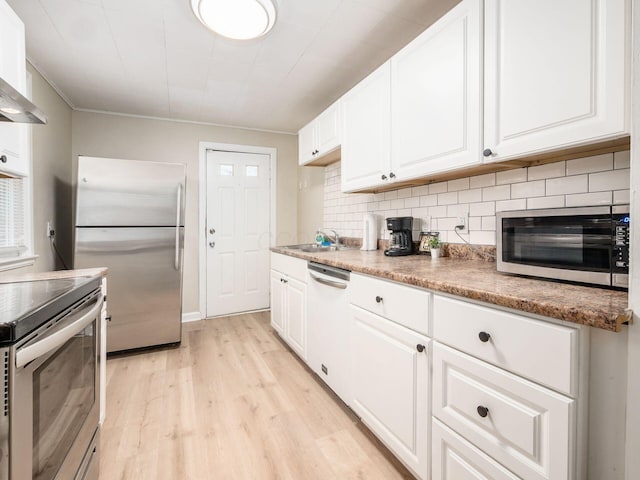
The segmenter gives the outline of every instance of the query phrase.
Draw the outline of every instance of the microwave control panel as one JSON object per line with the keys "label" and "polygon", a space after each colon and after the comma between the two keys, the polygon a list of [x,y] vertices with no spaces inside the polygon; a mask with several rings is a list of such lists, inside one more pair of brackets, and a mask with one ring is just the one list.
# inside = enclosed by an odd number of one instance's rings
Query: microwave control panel
{"label": "microwave control panel", "polygon": [[613,238],[613,273],[628,273],[629,261],[629,247],[630,229],[629,231],[630,219],[629,214],[617,214],[613,213],[613,220],[614,233]]}

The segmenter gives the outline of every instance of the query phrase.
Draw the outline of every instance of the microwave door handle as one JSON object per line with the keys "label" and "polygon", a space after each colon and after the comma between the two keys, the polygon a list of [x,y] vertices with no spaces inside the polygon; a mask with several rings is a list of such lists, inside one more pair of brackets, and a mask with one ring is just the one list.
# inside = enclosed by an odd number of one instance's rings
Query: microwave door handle
{"label": "microwave door handle", "polygon": [[182,192],[182,184],[178,184],[177,199],[176,218],[175,237],[175,248],[174,269],[179,271],[179,260],[180,224]]}
{"label": "microwave door handle", "polygon": [[97,298],[97,303],[86,313],[76,320],[53,333],[49,334],[32,344],[18,349],[16,353],[16,367],[20,368],[26,365],[30,362],[50,352],[55,350],[66,343],[71,338],[83,330],[97,317],[101,310],[102,306],[103,295],[101,293]]}

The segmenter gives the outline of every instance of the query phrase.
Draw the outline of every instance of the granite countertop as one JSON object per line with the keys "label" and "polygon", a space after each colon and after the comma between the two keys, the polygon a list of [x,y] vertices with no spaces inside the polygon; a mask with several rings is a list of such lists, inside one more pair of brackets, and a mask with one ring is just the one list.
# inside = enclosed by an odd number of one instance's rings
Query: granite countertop
{"label": "granite countertop", "polygon": [[100,268],[93,268],[70,270],[51,271],[35,273],[17,273],[13,275],[4,276],[0,278],[0,283],[7,283],[31,281],[45,280],[65,278],[85,277],[106,276],[108,272],[107,268],[104,267]]}
{"label": "granite countertop", "polygon": [[628,296],[627,292],[534,279],[497,272],[495,263],[479,260],[470,260],[447,257],[433,259],[429,256],[415,255],[400,257],[385,257],[382,251],[341,250],[332,252],[310,253],[275,246],[274,252],[408,284],[538,315],[612,331],[620,331],[623,323],[629,321],[631,317],[628,307]]}

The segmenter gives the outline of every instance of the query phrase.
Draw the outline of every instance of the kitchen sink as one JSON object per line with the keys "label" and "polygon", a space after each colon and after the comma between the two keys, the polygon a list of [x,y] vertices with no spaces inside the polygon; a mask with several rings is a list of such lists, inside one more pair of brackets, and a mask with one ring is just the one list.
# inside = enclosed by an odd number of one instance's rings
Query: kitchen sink
{"label": "kitchen sink", "polygon": [[336,251],[357,249],[357,247],[348,247],[350,246],[332,244],[327,246],[320,246],[314,243],[312,244],[301,244],[285,246],[281,247],[282,248],[294,250],[298,250],[309,253],[315,253]]}

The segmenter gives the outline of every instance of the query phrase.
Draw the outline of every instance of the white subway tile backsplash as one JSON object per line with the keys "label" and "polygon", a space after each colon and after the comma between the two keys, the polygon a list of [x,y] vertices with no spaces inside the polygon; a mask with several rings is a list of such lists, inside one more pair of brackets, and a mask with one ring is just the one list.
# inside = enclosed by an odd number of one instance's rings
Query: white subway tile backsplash
{"label": "white subway tile backsplash", "polygon": [[591,157],[470,177],[374,194],[343,194],[340,189],[340,163],[325,167],[324,214],[322,228],[334,229],[344,236],[360,237],[362,233],[362,217],[365,212],[372,212],[378,221],[379,238],[389,239],[384,219],[393,216],[413,216],[415,236],[423,228],[440,232],[444,242],[463,243],[454,230],[458,217],[469,213],[469,235],[462,236],[474,244],[495,245],[496,211],[608,204],[625,204],[629,202],[629,153],[625,151]]}
{"label": "white subway tile backsplash", "polygon": [[444,193],[438,194],[438,205],[449,205],[454,204],[458,202],[458,193],[456,192],[450,192],[448,193]]}
{"label": "white subway tile backsplash", "polygon": [[511,184],[519,182],[527,182],[527,168],[520,168],[518,169],[509,170],[502,172],[496,172],[496,183],[499,185],[507,184]]}
{"label": "white subway tile backsplash", "polygon": [[617,190],[628,189],[630,185],[630,169],[622,169],[605,172],[589,174],[589,192],[596,192],[610,190]]}
{"label": "white subway tile backsplash", "polygon": [[495,231],[496,229],[496,217],[494,216],[489,216],[485,217],[481,217],[481,230],[486,230]]}
{"label": "white subway tile backsplash", "polygon": [[603,205],[608,205],[612,203],[612,191],[602,192],[580,194],[568,195],[566,197],[566,207],[584,206]]}
{"label": "white subway tile backsplash", "polygon": [[420,206],[436,206],[438,203],[438,196],[434,194],[435,195],[431,195],[421,196],[420,199]]}
{"label": "white subway tile backsplash", "polygon": [[528,181],[552,178],[565,176],[566,168],[566,162],[562,161],[563,162],[552,163],[528,168]]}
{"label": "white subway tile backsplash", "polygon": [[469,188],[469,177],[465,178],[448,181],[447,184],[447,190],[450,192],[458,191],[463,190],[468,190]]}
{"label": "white subway tile backsplash", "polygon": [[470,231],[470,238],[469,242],[473,244],[480,245],[492,245],[492,246],[496,244],[496,235],[495,231]]}
{"label": "white subway tile backsplash", "polygon": [[630,204],[630,190],[618,190],[613,192],[613,203],[616,204]]}
{"label": "white subway tile backsplash", "polygon": [[496,173],[487,174],[471,177],[470,178],[470,188],[479,188],[492,186],[496,185]]}
{"label": "white subway tile backsplash", "polygon": [[486,187],[482,189],[482,197],[483,201],[487,201],[504,200],[511,198],[511,185],[503,185],[501,186]]}
{"label": "white subway tile backsplash", "polygon": [[[410,197],[404,199],[404,207],[407,208],[415,208],[420,206],[420,198],[418,197]],[[409,191],[409,188],[405,190]]]}
{"label": "white subway tile backsplash", "polygon": [[552,196],[531,198],[527,199],[527,209],[559,208],[565,207],[565,195],[559,195],[557,196]]}
{"label": "white subway tile backsplash", "polygon": [[429,194],[436,194],[443,193],[447,192],[447,183],[445,182],[441,182],[439,183],[434,183],[429,185]]}
{"label": "white subway tile backsplash", "polygon": [[630,168],[630,150],[619,152],[614,152],[614,169],[621,169]]}
{"label": "white subway tile backsplash", "polygon": [[515,200],[509,200],[497,201],[495,207],[497,212],[504,211],[517,210],[521,210],[526,209],[526,199],[519,199]]}
{"label": "white subway tile backsplash", "polygon": [[482,216],[495,215],[496,210],[495,206],[495,202],[480,202],[478,203],[474,203],[470,204],[470,216]]}
{"label": "white subway tile backsplash", "polygon": [[545,194],[545,180],[538,180],[529,182],[517,183],[511,185],[511,198],[513,199],[533,197],[543,197]]}
{"label": "white subway tile backsplash", "polygon": [[567,176],[611,170],[613,169],[613,162],[614,156],[612,152],[605,154],[589,157],[566,161],[566,172]]}
{"label": "white subway tile backsplash", "polygon": [[559,178],[546,180],[546,194],[551,196],[553,195],[568,194],[585,193],[589,191],[588,189],[589,179],[588,175],[579,175],[575,176]]}
{"label": "white subway tile backsplash", "polygon": [[458,202],[463,203],[482,202],[482,189],[476,187],[475,189],[459,191],[458,194]]}

